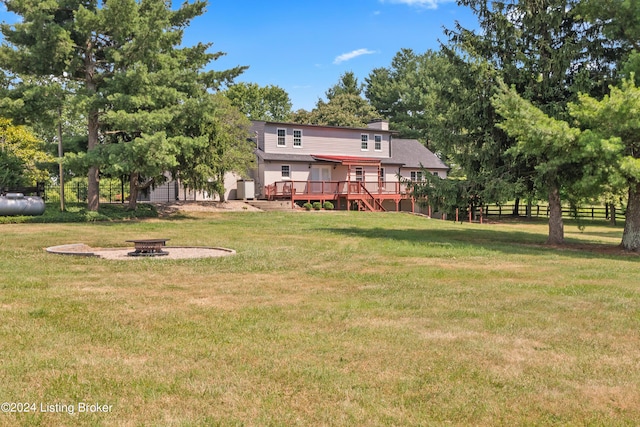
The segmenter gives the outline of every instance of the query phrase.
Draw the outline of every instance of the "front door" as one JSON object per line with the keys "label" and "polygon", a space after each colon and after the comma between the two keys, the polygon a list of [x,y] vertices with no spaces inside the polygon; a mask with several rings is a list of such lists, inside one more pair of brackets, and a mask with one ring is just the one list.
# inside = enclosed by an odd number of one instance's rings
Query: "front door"
{"label": "front door", "polygon": [[[331,166],[313,166],[311,169],[310,181],[312,181],[310,191],[313,193],[321,193],[323,190],[323,186],[321,181],[329,182],[331,179]],[[324,190],[325,192],[329,191],[329,185],[325,183]]]}

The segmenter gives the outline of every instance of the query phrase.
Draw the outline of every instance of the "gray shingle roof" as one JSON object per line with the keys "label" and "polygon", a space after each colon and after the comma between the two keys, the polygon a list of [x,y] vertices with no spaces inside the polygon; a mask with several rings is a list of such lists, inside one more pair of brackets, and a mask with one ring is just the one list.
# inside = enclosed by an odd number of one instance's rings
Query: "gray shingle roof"
{"label": "gray shingle roof", "polygon": [[447,170],[450,168],[432,152],[416,139],[394,139],[392,141],[392,152],[391,163],[396,163],[403,164],[407,168],[420,168],[422,166],[427,169],[432,169]]}
{"label": "gray shingle roof", "polygon": [[[422,167],[433,170],[447,170],[450,168],[445,164],[433,153],[418,141],[413,139],[392,139],[392,157],[389,159],[381,158],[382,164],[393,165],[402,165],[407,168],[418,168]],[[315,163],[317,160],[311,155],[276,153],[267,153],[258,149],[254,151],[260,159],[264,161],[301,162]]]}
{"label": "gray shingle roof", "polygon": [[315,159],[310,155],[289,154],[271,153],[266,153],[263,151],[258,149],[254,151],[260,159],[266,161],[273,161],[296,162],[315,162]]}

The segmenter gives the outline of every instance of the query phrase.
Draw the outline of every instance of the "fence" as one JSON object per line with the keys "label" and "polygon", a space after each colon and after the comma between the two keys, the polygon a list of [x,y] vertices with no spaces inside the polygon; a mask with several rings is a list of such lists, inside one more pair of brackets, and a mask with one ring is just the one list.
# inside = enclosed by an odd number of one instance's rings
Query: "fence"
{"label": "fence", "polygon": [[[104,203],[124,203],[129,198],[129,186],[122,181],[115,179],[102,179],[100,182],[100,201]],[[87,190],[88,186],[86,182],[77,181],[75,182],[67,182],[64,186],[64,195],[65,203],[82,202],[87,202]],[[60,186],[52,184],[45,185],[44,197],[45,201],[55,202],[60,200]]]}
{"label": "fence", "polygon": [[[612,208],[611,205],[603,206],[582,207],[578,208],[574,211],[567,207],[563,207],[562,212],[563,217],[572,218],[598,220],[611,220],[615,214],[615,220],[625,220],[625,210],[622,208]],[[483,212],[486,217],[493,216],[500,218],[504,216],[520,216],[545,217],[549,217],[549,207],[545,205],[532,205],[530,208],[530,213],[527,212],[528,206],[526,205],[519,205],[516,213],[516,205],[487,205],[483,207]]]}
{"label": "fence", "polygon": [[[174,202],[180,198],[180,200],[212,200],[207,195],[203,196],[202,192],[192,192],[179,187],[176,181],[171,181],[148,189],[139,193],[138,201],[164,203]],[[130,193],[129,188],[129,183],[123,180],[102,178],[100,181],[100,203],[123,203],[129,200]],[[78,181],[65,183],[64,188],[64,193],[65,203],[70,202],[87,202],[87,190],[88,186],[86,182]],[[46,201],[55,202],[60,200],[60,186],[53,184],[46,184],[44,192],[44,197]]]}

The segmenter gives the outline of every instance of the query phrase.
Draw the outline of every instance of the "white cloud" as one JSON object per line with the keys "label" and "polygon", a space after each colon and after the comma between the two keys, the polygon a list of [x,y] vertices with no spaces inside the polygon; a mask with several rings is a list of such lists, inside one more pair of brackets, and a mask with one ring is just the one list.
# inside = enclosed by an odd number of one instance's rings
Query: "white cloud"
{"label": "white cloud", "polygon": [[375,54],[377,52],[366,49],[358,49],[351,52],[342,54],[336,57],[334,61],[334,64],[339,64],[346,61],[350,60],[359,56],[371,54]]}
{"label": "white cloud", "polygon": [[436,9],[441,4],[453,2],[455,0],[380,0],[384,3],[405,4],[411,6],[426,8],[431,9]]}

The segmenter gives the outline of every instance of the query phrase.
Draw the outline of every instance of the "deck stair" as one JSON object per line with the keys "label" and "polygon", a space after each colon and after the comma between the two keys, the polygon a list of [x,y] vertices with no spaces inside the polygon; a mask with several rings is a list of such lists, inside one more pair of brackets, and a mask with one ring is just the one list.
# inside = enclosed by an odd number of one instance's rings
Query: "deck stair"
{"label": "deck stair", "polygon": [[362,211],[379,212],[386,212],[386,210],[378,198],[374,197],[372,193],[363,185],[365,184],[360,183],[360,192],[368,197],[362,198],[357,200],[358,206],[358,210]]}

